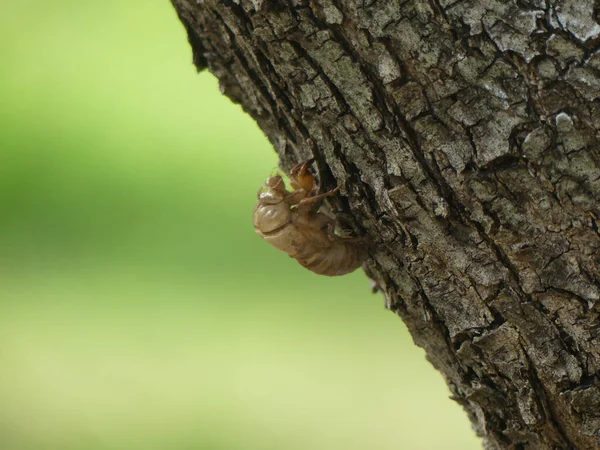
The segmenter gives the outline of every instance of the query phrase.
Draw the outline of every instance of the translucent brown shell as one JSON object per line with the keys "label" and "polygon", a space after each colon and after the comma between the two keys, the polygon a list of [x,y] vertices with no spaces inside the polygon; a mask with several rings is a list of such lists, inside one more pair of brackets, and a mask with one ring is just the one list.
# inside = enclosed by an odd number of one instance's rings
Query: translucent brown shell
{"label": "translucent brown shell", "polygon": [[315,212],[315,203],[328,196],[334,195],[339,188],[317,195],[318,189],[315,178],[310,169],[313,159],[292,168],[289,175],[292,190],[288,190],[281,176],[270,176],[258,192],[258,201],[254,211],[254,226],[256,231],[265,241],[294,258],[303,266],[315,273],[330,276],[337,276],[349,273],[360,267],[367,257],[367,250],[363,239],[342,237],[335,234],[336,219],[325,213],[321,207]]}

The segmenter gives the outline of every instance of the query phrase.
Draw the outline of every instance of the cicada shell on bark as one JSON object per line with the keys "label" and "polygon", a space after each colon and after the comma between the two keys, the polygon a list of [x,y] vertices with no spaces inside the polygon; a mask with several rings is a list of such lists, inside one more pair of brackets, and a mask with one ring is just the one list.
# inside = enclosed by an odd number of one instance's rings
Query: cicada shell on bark
{"label": "cicada shell on bark", "polygon": [[335,234],[336,220],[320,211],[314,211],[314,202],[335,194],[338,188],[323,194],[318,194],[315,178],[310,169],[313,159],[294,167],[289,174],[292,191],[287,190],[282,176],[270,176],[258,193],[258,201],[254,211],[254,226],[256,231],[265,241],[294,258],[303,266],[315,273],[330,276],[338,276],[352,272],[362,265],[368,255],[364,239],[343,237]]}

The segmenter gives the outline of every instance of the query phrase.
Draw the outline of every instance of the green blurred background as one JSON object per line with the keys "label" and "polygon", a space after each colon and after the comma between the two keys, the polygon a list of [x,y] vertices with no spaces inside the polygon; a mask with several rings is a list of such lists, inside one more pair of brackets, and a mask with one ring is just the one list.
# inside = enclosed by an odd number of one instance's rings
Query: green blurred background
{"label": "green blurred background", "polygon": [[317,277],[258,239],[250,223],[256,191],[277,163],[275,152],[252,120],[220,94],[216,80],[207,72],[196,74],[184,31],[168,0],[44,1],[1,1],[0,7],[0,450],[145,450],[480,449],[462,409],[449,399],[446,385],[413,344],[400,319],[384,309],[382,296],[370,294],[368,279],[360,272],[341,278]]}

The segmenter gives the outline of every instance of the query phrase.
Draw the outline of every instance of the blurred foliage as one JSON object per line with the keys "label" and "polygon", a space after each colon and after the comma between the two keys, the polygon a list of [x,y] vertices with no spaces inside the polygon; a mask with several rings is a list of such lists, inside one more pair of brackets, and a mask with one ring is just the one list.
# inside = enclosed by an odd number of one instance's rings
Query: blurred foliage
{"label": "blurred foliage", "polygon": [[271,146],[250,118],[220,94],[216,80],[209,73],[195,74],[184,30],[167,0],[109,0],[102,2],[24,0],[0,4],[0,350],[0,450],[34,450],[167,449],[171,450],[446,449],[479,449],[462,409],[448,398],[447,387],[411,341],[399,318],[384,310],[382,297],[370,294],[368,281],[362,272],[339,278],[317,277],[263,242],[254,234],[250,220],[257,190],[277,162]]}

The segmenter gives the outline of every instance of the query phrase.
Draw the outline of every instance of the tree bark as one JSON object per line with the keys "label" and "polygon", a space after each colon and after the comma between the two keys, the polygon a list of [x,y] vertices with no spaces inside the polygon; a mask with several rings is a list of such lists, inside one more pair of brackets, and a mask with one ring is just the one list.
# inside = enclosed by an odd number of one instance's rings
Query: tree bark
{"label": "tree bark", "polygon": [[456,401],[463,405],[487,449],[600,449],[600,275],[600,238],[598,228],[600,189],[600,5],[592,0],[279,0],[172,0],[189,37],[198,70],[208,67],[219,79],[222,91],[251,114],[274,144],[284,169],[315,156],[324,190],[343,186],[334,206],[351,216],[357,234],[366,234],[375,243],[364,269],[384,293],[387,307],[402,317],[417,344],[425,349],[429,361],[443,374]]}

